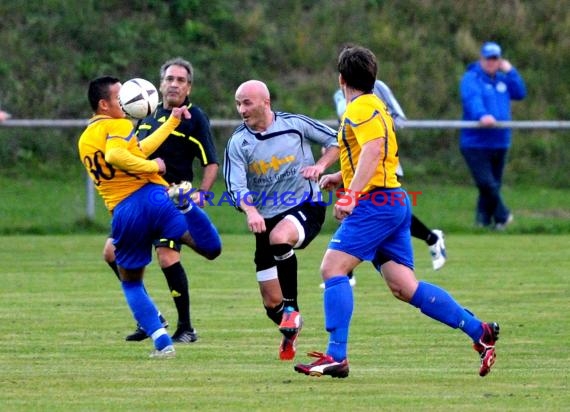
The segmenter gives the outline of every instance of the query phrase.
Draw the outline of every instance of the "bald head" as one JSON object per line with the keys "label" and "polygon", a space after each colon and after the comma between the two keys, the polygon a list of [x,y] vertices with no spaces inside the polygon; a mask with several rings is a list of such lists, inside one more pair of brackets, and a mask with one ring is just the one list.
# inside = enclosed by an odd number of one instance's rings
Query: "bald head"
{"label": "bald head", "polygon": [[236,108],[247,126],[256,131],[262,132],[268,128],[273,121],[273,114],[271,110],[270,95],[267,85],[261,81],[257,80],[248,80],[240,85],[237,89],[235,95]]}
{"label": "bald head", "polygon": [[246,95],[252,97],[257,97],[263,99],[270,99],[270,94],[267,86],[264,82],[257,80],[248,80],[240,85],[236,91],[236,99],[238,95]]}

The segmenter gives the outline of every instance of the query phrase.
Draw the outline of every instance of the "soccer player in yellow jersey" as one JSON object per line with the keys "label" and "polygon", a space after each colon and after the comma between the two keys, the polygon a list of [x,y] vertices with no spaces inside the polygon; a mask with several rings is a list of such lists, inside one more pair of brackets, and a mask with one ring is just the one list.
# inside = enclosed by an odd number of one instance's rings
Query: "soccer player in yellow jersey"
{"label": "soccer player in yellow jersey", "polygon": [[339,83],[348,104],[338,132],[341,168],[340,172],[322,177],[319,185],[329,190],[341,186],[345,186],[337,192],[340,196],[334,207],[334,215],[341,223],[330,242],[321,265],[321,273],[325,284],[324,299],[325,327],[330,336],[326,353],[312,352],[308,355],[317,359],[313,363],[295,365],[296,372],[314,376],[328,375],[345,379],[349,373],[347,350],[349,328],[353,310],[353,292],[346,275],[363,261],[371,261],[381,274],[395,297],[420,309],[422,313],[453,328],[459,328],[471,338],[481,358],[480,375],[485,377],[495,362],[495,343],[498,339],[499,327],[498,323],[484,323],[458,304],[446,291],[436,285],[416,280],[410,231],[411,214],[410,201],[405,190],[401,188],[396,176],[398,150],[393,121],[384,103],[372,93],[377,73],[376,57],[369,49],[353,46],[342,49],[338,59]]}
{"label": "soccer player in yellow jersey", "polygon": [[112,236],[116,250],[116,261],[120,272],[122,288],[128,304],[135,319],[153,339],[155,349],[150,357],[163,358],[175,356],[175,352],[172,341],[159,319],[157,309],[144,288],[143,280],[144,268],[151,262],[153,241],[158,238],[178,239],[189,246],[195,244],[189,232],[187,219],[169,198],[167,191],[168,185],[161,175],[165,173],[165,165],[161,158],[146,160],[178,125],[182,117],[189,118],[189,112],[185,106],[173,109],[171,117],[152,136],[138,143],[131,121],[125,118],[118,97],[121,84],[117,78],[106,76],[90,81],[88,93],[89,102],[95,113],[79,140],[78,145],[80,158],[112,216]]}

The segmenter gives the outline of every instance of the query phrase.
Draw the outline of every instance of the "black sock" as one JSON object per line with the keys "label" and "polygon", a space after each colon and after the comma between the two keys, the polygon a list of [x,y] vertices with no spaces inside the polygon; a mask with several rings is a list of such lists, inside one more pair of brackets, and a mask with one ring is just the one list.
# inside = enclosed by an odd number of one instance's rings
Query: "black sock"
{"label": "black sock", "polygon": [[108,264],[115,274],[118,280],[121,281],[121,280],[117,264],[116,265],[116,261],[111,261],[113,262],[107,262]]}
{"label": "black sock", "polygon": [[414,215],[412,214],[410,231],[412,236],[424,241],[430,246],[436,243],[438,238],[436,235],[434,235],[430,229]]}
{"label": "black sock", "polygon": [[188,280],[186,273],[180,262],[178,262],[166,268],[161,268],[164,274],[168,284],[174,302],[178,313],[178,328],[192,329],[190,318],[190,302]]}
{"label": "black sock", "polygon": [[284,305],[293,307],[295,311],[299,310],[297,299],[298,294],[297,287],[297,259],[292,246],[285,244],[270,245],[277,267],[278,277],[283,296]]}
{"label": "black sock", "polygon": [[282,318],[283,311],[284,307],[284,302],[281,302],[280,304],[275,307],[271,308],[265,306],[267,316],[277,325],[280,325]]}

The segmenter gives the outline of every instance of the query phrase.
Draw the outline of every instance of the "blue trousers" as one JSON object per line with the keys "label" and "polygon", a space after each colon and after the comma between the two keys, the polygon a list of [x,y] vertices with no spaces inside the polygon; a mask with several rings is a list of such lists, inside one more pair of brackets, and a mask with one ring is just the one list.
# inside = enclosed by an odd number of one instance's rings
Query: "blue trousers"
{"label": "blue trousers", "polygon": [[494,223],[506,223],[510,212],[504,203],[500,192],[502,184],[503,175],[507,157],[508,149],[461,148],[461,152],[465,160],[477,187],[479,192],[476,211],[476,225],[488,226]]}

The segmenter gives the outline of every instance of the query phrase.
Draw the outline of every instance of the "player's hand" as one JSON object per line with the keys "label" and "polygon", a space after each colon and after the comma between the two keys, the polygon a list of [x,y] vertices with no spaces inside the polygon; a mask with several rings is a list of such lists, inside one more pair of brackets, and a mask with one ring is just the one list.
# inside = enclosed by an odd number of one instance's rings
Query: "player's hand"
{"label": "player's hand", "polygon": [[512,65],[509,61],[505,59],[501,59],[499,65],[499,70],[506,73],[512,70]]}
{"label": "player's hand", "polygon": [[485,115],[480,118],[479,123],[484,127],[491,127],[495,125],[496,124],[496,120],[494,116],[490,115]]}
{"label": "player's hand", "polygon": [[333,212],[335,219],[336,219],[340,222],[345,219],[345,218],[351,214],[356,204],[356,201],[352,201],[346,205],[344,201],[341,205],[339,202],[335,203]]}
{"label": "player's hand", "polygon": [[166,165],[163,159],[159,158],[155,158],[154,161],[158,164],[159,168],[159,172],[158,170],[159,175],[164,175],[166,172]]}
{"label": "player's hand", "polygon": [[187,106],[183,105],[185,106],[177,107],[172,109],[172,116],[178,119],[182,119],[182,118],[186,119],[190,119],[191,115],[189,111],[188,110]]}
{"label": "player's hand", "polygon": [[307,166],[302,168],[301,171],[302,176],[306,179],[316,182],[318,181],[319,177],[323,172],[324,171],[322,167],[322,166],[317,165],[313,165],[311,166]]}
{"label": "player's hand", "polygon": [[342,177],[340,173],[333,173],[335,174],[331,174],[323,175],[320,180],[319,183],[320,188],[324,190],[331,191],[335,190],[337,188],[341,185],[342,181]]}
{"label": "player's hand", "polygon": [[248,229],[253,233],[264,233],[266,230],[265,220],[257,210],[256,208],[252,207],[246,211]]}

